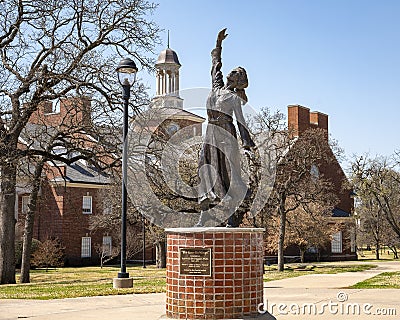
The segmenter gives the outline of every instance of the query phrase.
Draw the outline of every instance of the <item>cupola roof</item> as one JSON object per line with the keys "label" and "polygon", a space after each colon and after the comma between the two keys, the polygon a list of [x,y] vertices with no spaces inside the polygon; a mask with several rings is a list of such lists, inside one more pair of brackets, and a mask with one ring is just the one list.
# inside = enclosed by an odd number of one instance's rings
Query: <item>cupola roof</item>
{"label": "cupola roof", "polygon": [[156,66],[162,64],[175,64],[181,66],[177,55],[175,51],[169,48],[167,48],[161,52],[156,63]]}

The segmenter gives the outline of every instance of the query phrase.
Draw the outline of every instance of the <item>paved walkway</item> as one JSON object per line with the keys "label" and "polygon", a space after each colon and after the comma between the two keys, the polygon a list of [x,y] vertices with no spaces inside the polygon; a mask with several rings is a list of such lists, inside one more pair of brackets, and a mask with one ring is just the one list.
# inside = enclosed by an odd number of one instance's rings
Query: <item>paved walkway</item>
{"label": "paved walkway", "polygon": [[[383,262],[375,269],[354,273],[343,273],[331,275],[307,275],[295,278],[266,282],[264,294],[265,304],[264,308],[273,313],[278,320],[302,319],[400,319],[400,290],[394,289],[341,289],[385,271],[400,271],[400,262]],[[46,320],[76,320],[85,319],[108,320],[112,319],[125,320],[157,320],[165,313],[165,294],[135,294],[131,295],[79,298],[44,301],[32,300],[0,300],[0,320],[19,319]],[[397,315],[377,315],[384,313],[393,313]]]}
{"label": "paved walkway", "polygon": [[300,277],[290,278],[268,282],[266,284],[267,287],[280,288],[326,288],[324,289],[333,288],[341,288],[348,287],[372,277],[380,273],[390,271],[400,271],[400,261],[392,261],[376,263],[365,263],[358,261],[351,261],[345,262],[336,263],[336,265],[349,265],[353,264],[357,265],[364,264],[373,264],[379,266],[376,268],[360,272],[350,272],[335,274],[315,274],[305,275]]}
{"label": "paved walkway", "polygon": [[[373,263],[379,267],[361,272],[351,272],[335,274],[317,274],[266,282],[264,292],[265,309],[274,315],[280,320],[299,319],[379,319],[400,319],[400,289],[345,289],[345,288],[383,272],[400,271],[400,262],[388,262]],[[351,262],[358,265],[363,262]],[[278,310],[280,303],[282,312]],[[350,264],[348,261],[342,264]]]}

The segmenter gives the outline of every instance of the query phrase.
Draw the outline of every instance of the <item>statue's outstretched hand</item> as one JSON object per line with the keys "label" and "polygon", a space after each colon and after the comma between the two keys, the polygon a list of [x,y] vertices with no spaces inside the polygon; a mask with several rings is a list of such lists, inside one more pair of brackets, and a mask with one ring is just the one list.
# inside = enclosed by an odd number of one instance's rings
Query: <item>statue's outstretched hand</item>
{"label": "statue's outstretched hand", "polygon": [[228,35],[229,34],[225,34],[227,28],[222,29],[219,33],[218,33],[216,45],[217,47],[221,47],[222,42]]}

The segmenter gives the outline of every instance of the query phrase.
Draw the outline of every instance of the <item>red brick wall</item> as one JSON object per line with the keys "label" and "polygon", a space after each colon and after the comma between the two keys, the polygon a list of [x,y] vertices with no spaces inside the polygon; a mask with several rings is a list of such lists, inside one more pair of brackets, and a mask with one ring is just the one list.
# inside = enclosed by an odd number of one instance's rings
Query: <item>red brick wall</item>
{"label": "red brick wall", "polygon": [[[288,128],[293,132],[293,136],[298,136],[310,128],[318,128],[326,130],[327,144],[328,142],[328,115],[318,112],[310,112],[310,109],[299,105],[288,105]],[[322,164],[317,164],[321,173],[334,184],[335,192],[339,199],[339,203],[337,207],[349,213],[352,213],[353,207],[353,200],[350,196],[351,190],[347,187],[344,186],[347,181],[347,178],[338,161],[335,161],[326,165]],[[333,152],[330,153],[334,157]]]}
{"label": "red brick wall", "polygon": [[[66,263],[69,265],[77,265],[97,263],[98,259],[95,249],[95,244],[102,244],[103,233],[92,233],[89,229],[89,220],[92,215],[103,214],[97,209],[98,205],[97,188],[91,188],[55,186],[46,183],[43,184],[37,212],[35,216],[34,237],[42,242],[48,238],[58,238],[61,242],[65,253]],[[91,241],[92,247],[91,252],[92,258],[81,258],[81,241],[84,236],[92,237]],[[92,214],[83,214],[82,209],[83,196],[92,195]]]}
{"label": "red brick wall", "polygon": [[[351,196],[351,190],[347,184],[347,178],[345,174],[338,161],[335,161],[328,164],[319,164],[319,169],[326,179],[330,180],[333,183],[335,192],[339,200],[339,201],[336,207],[345,211],[351,214],[353,212],[354,200]],[[334,158],[333,152],[331,154]]]}
{"label": "red brick wall", "polygon": [[39,124],[53,125],[55,126],[63,124],[69,125],[74,124],[83,125],[87,125],[91,123],[91,101],[87,98],[74,98],[70,98],[60,99],[60,109],[57,113],[53,109],[53,102],[49,101],[44,102],[40,104],[37,111],[32,114],[29,120],[30,123]]}
{"label": "red brick wall", "polygon": [[[263,229],[257,228],[188,228],[183,230],[179,228],[175,229],[167,229],[167,301],[166,308],[168,317],[184,319],[234,319],[258,315],[258,305],[263,302],[263,252],[262,247]],[[211,276],[180,275],[179,248],[211,248],[212,255],[211,268]]]}
{"label": "red brick wall", "polygon": [[[99,245],[102,244],[102,235],[93,233],[89,230],[89,220],[92,215],[101,214],[97,209],[98,206],[96,202],[98,197],[96,197],[97,189],[91,188],[84,188],[81,187],[77,188],[68,188],[64,195],[63,229],[63,233],[62,238],[64,243],[69,244],[66,248],[66,254],[69,258],[69,263],[73,264],[81,262],[84,263],[89,263],[93,260],[97,260],[95,249],[95,244]],[[91,236],[92,254],[92,258],[81,258],[81,238],[87,236]],[[92,214],[85,214],[82,212],[83,196],[92,196]]]}

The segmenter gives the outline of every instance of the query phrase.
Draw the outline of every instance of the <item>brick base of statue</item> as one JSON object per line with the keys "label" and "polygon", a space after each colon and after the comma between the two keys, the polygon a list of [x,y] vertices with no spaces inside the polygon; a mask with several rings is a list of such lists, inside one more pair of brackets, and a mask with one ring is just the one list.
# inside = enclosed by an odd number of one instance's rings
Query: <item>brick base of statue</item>
{"label": "brick base of statue", "polygon": [[260,316],[259,310],[259,304],[263,303],[263,228],[217,228],[174,228],[166,229],[167,235],[167,260],[166,317],[172,319],[240,319]]}

